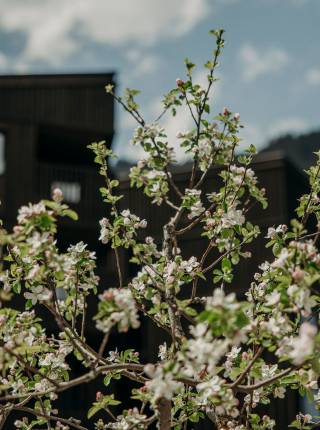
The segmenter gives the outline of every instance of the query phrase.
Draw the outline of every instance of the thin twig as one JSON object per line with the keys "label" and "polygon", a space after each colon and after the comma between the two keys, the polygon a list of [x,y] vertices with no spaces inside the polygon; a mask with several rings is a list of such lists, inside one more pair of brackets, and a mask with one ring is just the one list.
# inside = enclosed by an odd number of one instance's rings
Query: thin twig
{"label": "thin twig", "polygon": [[104,356],[103,355],[104,351],[109,339],[109,332],[104,335],[103,339],[99,348],[98,355],[100,358]]}
{"label": "thin twig", "polygon": [[220,256],[208,266],[202,270],[203,275],[209,271],[225,257],[227,256],[235,250],[237,249],[246,243],[253,237],[255,233],[252,233],[248,235],[240,244],[236,245],[226,252]]}
{"label": "thin twig", "polygon": [[191,223],[179,230],[176,230],[175,233],[177,236],[182,235],[187,232],[194,228],[202,219],[207,211],[211,211],[215,205],[215,203],[212,203],[208,208],[203,210],[201,214],[196,217]]}
{"label": "thin twig", "polygon": [[112,364],[101,366],[95,369],[90,371],[85,374],[71,380],[59,383],[57,387],[52,387],[46,390],[39,392],[36,391],[23,394],[9,395],[0,397],[0,402],[6,402],[27,397],[36,397],[43,396],[52,392],[59,393],[67,390],[73,387],[86,383],[90,382],[97,378],[100,374],[105,373],[111,372],[116,370],[123,371],[128,370],[142,372],[144,371],[144,365],[133,363],[125,363],[121,364]]}
{"label": "thin twig", "polygon": [[55,421],[55,422],[59,421],[64,424],[71,426],[79,430],[88,430],[87,428],[73,421],[63,418],[56,416],[48,415],[27,407],[23,406],[21,407],[13,407],[12,410],[15,410],[31,414],[35,416],[44,418],[51,421]]}
{"label": "thin twig", "polygon": [[244,370],[235,381],[231,384],[231,388],[234,388],[241,384],[241,383],[246,376],[250,371],[252,367],[256,361],[261,355],[264,349],[264,348],[260,346],[257,351],[254,355],[252,359]]}
{"label": "thin twig", "polygon": [[[237,386],[237,390],[242,392],[249,393],[260,388],[264,386],[269,385],[292,372],[296,368],[288,368],[270,378],[263,381],[258,382],[252,385],[239,385]],[[228,388],[232,388],[230,384],[226,386],[230,387]]]}
{"label": "thin twig", "polygon": [[[213,247],[213,241],[211,240],[208,245],[201,258],[199,266],[199,270],[202,271],[203,265],[206,259]],[[196,276],[193,281],[192,289],[191,300],[194,300],[195,296],[196,298],[197,290],[197,286],[199,281],[199,277]]]}
{"label": "thin twig", "polygon": [[59,384],[53,379],[47,376],[46,374],[42,373],[37,369],[31,366],[25,361],[23,357],[16,353],[12,350],[7,348],[3,345],[0,347],[7,353],[11,355],[17,359],[24,367],[28,372],[35,375],[39,375],[44,378],[53,385],[57,387]]}
{"label": "thin twig", "polygon": [[122,288],[123,284],[123,280],[121,268],[120,262],[119,253],[117,248],[114,248],[114,252],[116,261],[116,265],[118,274],[119,282],[119,287]]}
{"label": "thin twig", "polygon": [[83,308],[82,318],[81,325],[81,332],[80,337],[83,341],[84,339],[85,328],[86,318],[86,312],[87,308],[86,297],[84,297]]}

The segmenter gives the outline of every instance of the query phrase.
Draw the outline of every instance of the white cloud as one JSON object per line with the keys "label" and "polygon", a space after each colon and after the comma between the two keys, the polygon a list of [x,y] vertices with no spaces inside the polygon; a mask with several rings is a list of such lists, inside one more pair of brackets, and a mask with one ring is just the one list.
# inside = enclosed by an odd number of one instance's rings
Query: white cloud
{"label": "white cloud", "polygon": [[[168,143],[176,149],[177,161],[184,162],[189,159],[180,146],[180,141],[176,137],[178,132],[184,132],[195,127],[195,125],[188,108],[185,106],[177,107],[177,114],[173,117],[169,110],[161,119],[160,123],[164,128],[168,137]],[[146,120],[148,122],[154,121],[159,116],[163,110],[161,98],[157,97],[146,107],[145,111],[147,115]],[[217,113],[222,107],[217,105],[220,99],[222,84],[220,80],[214,83],[212,91],[211,104],[213,111]],[[121,112],[119,124],[122,130],[133,131],[137,124],[131,116]],[[144,154],[138,148],[128,147],[125,152],[121,152],[121,157],[131,160],[135,160]],[[199,84],[205,88],[208,84],[207,76],[208,72],[206,71],[200,70],[194,73],[193,82]],[[119,150],[121,151],[120,145]]]}
{"label": "white cloud", "polygon": [[[186,106],[178,107],[176,116],[173,117],[169,111],[163,116],[160,122],[161,126],[165,129],[168,139],[169,145],[174,147],[176,151],[177,159],[180,163],[186,161],[188,157],[185,154],[182,148],[180,148],[180,141],[176,137],[178,132],[184,132],[193,128],[194,126],[193,120],[187,107]],[[151,120],[156,119],[160,115],[163,110],[163,107],[160,98],[155,98],[147,110],[151,116]]]}
{"label": "white cloud", "polygon": [[193,83],[196,84],[197,84],[204,88],[207,88],[208,84],[208,70],[206,69],[201,69],[197,70],[197,68],[193,75]]}
{"label": "white cloud", "polygon": [[306,74],[305,78],[307,83],[311,85],[320,85],[320,67],[318,68],[313,68],[307,71]]}
{"label": "white cloud", "polygon": [[144,75],[149,74],[154,72],[161,66],[162,62],[160,58],[155,55],[141,49],[131,49],[125,54],[126,58],[129,62],[133,68],[129,71],[131,76],[138,76],[142,74]]}
{"label": "white cloud", "polygon": [[26,72],[27,68],[25,64],[25,63],[18,61],[13,61],[10,57],[10,56],[5,54],[4,52],[0,51],[0,73],[7,73],[10,69],[10,72],[14,71],[16,73],[22,73]]}
{"label": "white cloud", "polygon": [[[184,153],[183,149],[180,147],[179,140],[176,136],[179,131],[186,131],[194,127],[193,121],[187,108],[183,106],[177,109],[177,113],[174,118],[169,111],[163,116],[160,122],[161,126],[165,129],[168,139],[169,145],[175,147],[177,161],[184,162],[189,158]],[[124,152],[123,147],[119,145],[115,148],[115,152],[120,154],[121,158],[132,161],[135,161],[145,156],[145,154],[141,147],[133,147],[127,144]],[[163,99],[156,97],[145,110],[149,116],[145,118],[147,122],[153,121],[160,115],[163,110],[163,107],[161,101]],[[121,113],[119,124],[121,134],[130,136],[137,125],[138,124],[125,113]]]}
{"label": "white cloud", "polygon": [[169,144],[175,148],[177,161],[182,162],[186,161],[191,157],[184,153],[184,149],[180,147],[180,140],[176,137],[178,132],[180,131],[184,132],[193,128],[194,124],[189,112],[187,109],[188,108],[178,109],[176,117],[172,117],[169,112],[163,123],[163,126],[167,134]]}
{"label": "white cloud", "polygon": [[262,52],[255,48],[252,44],[247,43],[242,46],[239,53],[239,57],[242,64],[242,75],[245,81],[252,81],[261,75],[268,73],[272,73],[277,72],[284,68],[289,62],[289,57],[286,51],[282,50],[278,48],[270,48],[266,51]]}
{"label": "white cloud", "polygon": [[143,46],[151,45],[160,39],[178,37],[186,33],[206,17],[209,9],[209,0],[148,0],[127,0],[117,1],[95,0],[0,0],[1,9],[0,24],[2,30],[23,32],[26,36],[26,43],[24,55],[26,61],[38,59],[57,64],[79,48],[79,37],[75,37],[75,32],[95,42],[99,42],[117,46],[124,46],[134,43]]}
{"label": "white cloud", "polygon": [[8,65],[8,61],[7,57],[4,53],[0,51],[0,71],[5,70]]}
{"label": "white cloud", "polygon": [[309,123],[303,118],[299,117],[288,117],[276,121],[268,127],[267,134],[268,138],[274,138],[282,135],[289,134],[293,134],[293,135],[302,133],[307,131],[309,127]]}
{"label": "white cloud", "polygon": [[242,141],[240,142],[239,149],[240,152],[247,148],[252,144],[256,146],[259,150],[262,147],[265,142],[265,134],[262,130],[261,127],[256,124],[253,124],[247,123],[241,131],[240,134]]}
{"label": "white cloud", "polygon": [[298,135],[307,131],[310,129],[310,125],[304,118],[300,117],[290,116],[275,120],[268,125],[247,123],[241,132],[240,135],[243,140],[239,146],[240,151],[245,149],[251,144],[255,145],[258,149],[262,149],[269,142],[274,139],[287,134]]}

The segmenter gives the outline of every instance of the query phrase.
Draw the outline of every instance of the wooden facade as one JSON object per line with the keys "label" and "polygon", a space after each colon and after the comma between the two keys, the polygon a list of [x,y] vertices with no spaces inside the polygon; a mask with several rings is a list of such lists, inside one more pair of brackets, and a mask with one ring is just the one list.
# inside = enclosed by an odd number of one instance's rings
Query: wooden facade
{"label": "wooden facade", "polygon": [[10,224],[14,222],[18,207],[30,201],[36,201],[49,195],[52,185],[59,183],[74,194],[72,187],[80,186],[80,200],[74,204],[83,213],[80,221],[81,227],[91,227],[93,215],[97,213],[96,209],[98,193],[92,194],[91,189],[97,189],[97,181],[92,160],[92,155],[85,145],[93,141],[104,140],[111,145],[114,132],[114,106],[112,97],[104,92],[104,85],[112,83],[113,74],[93,74],[89,75],[46,75],[24,76],[0,76],[0,131],[5,137],[5,172],[0,177],[0,189],[3,205],[0,210],[3,218]]}

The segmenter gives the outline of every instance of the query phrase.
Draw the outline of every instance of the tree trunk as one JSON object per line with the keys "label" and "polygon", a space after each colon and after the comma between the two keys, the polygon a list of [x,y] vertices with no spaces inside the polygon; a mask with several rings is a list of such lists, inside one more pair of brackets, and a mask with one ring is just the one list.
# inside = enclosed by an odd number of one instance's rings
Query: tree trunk
{"label": "tree trunk", "polygon": [[171,401],[164,398],[162,398],[158,400],[158,406],[159,416],[160,430],[170,430],[171,428]]}

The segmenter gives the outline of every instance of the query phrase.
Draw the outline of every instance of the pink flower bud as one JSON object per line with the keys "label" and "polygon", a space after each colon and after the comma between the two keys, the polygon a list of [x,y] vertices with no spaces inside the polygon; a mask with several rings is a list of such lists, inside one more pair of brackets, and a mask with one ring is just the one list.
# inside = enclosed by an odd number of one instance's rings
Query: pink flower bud
{"label": "pink flower bud", "polygon": [[59,188],[55,188],[52,192],[52,198],[55,202],[60,203],[63,199],[63,194],[61,189]]}
{"label": "pink flower bud", "polygon": [[292,273],[292,277],[295,281],[299,281],[303,279],[304,275],[302,270],[298,268],[299,269],[297,269]]}
{"label": "pink flower bud", "polygon": [[248,360],[249,356],[247,352],[245,351],[244,351],[241,356],[243,360]]}
{"label": "pink flower bud", "polygon": [[146,386],[145,385],[141,387],[140,386],[140,391],[143,392],[147,392],[148,390]]}
{"label": "pink flower bud", "polygon": [[226,116],[228,116],[230,113],[230,111],[225,107],[223,111],[223,115]]}
{"label": "pink flower bud", "polygon": [[178,78],[177,80],[176,78],[176,83],[178,87],[182,87],[184,85],[184,81],[182,79]]}
{"label": "pink flower bud", "polygon": [[99,390],[96,394],[96,401],[98,401],[102,399],[103,397],[103,395]]}
{"label": "pink flower bud", "polygon": [[19,234],[23,229],[22,227],[17,225],[18,226],[14,226],[13,229],[14,234]]}
{"label": "pink flower bud", "polygon": [[103,295],[103,299],[107,301],[112,301],[114,299],[114,295],[112,291],[108,291],[108,290],[104,292]]}

